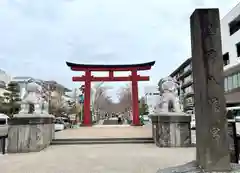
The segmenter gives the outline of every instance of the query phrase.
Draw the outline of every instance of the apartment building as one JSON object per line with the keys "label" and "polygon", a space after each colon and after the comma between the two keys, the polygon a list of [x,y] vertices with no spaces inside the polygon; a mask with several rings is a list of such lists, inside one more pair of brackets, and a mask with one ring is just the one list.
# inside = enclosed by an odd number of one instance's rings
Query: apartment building
{"label": "apartment building", "polygon": [[194,97],[193,99],[194,93],[193,88],[192,71],[192,67],[191,58],[189,58],[181,64],[177,69],[173,71],[170,75],[172,77],[177,81],[179,82],[180,86],[179,90],[180,100],[182,101],[183,105],[183,109],[185,112],[190,111],[190,112],[194,111]]}
{"label": "apartment building", "polygon": [[[221,21],[221,26],[222,46],[224,67],[224,78],[225,76],[224,82],[225,94],[227,105],[228,106],[240,105],[240,3],[232,9]],[[170,74],[170,76],[175,78],[180,84],[180,96],[182,97],[184,105],[184,110],[187,111],[192,110],[194,113],[194,98],[193,100],[194,92],[193,87],[191,58],[186,59],[179,67]]]}
{"label": "apartment building", "polygon": [[240,105],[240,2],[236,7],[231,10],[221,21],[222,38],[223,50],[223,55],[224,63],[226,66],[224,68],[224,77],[225,77],[224,81],[225,95],[227,103],[227,106],[233,106]]}

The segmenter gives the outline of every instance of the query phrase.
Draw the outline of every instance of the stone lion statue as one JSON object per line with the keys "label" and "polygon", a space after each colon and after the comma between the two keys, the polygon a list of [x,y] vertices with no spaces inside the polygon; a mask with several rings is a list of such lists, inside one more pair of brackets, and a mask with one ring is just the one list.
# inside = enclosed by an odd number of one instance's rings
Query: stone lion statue
{"label": "stone lion statue", "polygon": [[33,106],[34,108],[33,114],[34,113],[40,114],[43,113],[47,113],[48,115],[48,106],[47,101],[42,91],[44,91],[43,90],[42,86],[34,82],[31,82],[26,84],[26,90],[24,95],[23,96],[21,104],[21,109],[19,113],[22,113],[27,114],[31,112],[30,110],[30,106]]}
{"label": "stone lion statue", "polygon": [[160,95],[161,96],[160,99],[159,103],[156,109],[156,111],[161,112],[182,112],[180,108],[179,100],[178,95],[178,90],[179,86],[177,82],[172,78],[171,77],[167,77],[161,79],[158,84]]}

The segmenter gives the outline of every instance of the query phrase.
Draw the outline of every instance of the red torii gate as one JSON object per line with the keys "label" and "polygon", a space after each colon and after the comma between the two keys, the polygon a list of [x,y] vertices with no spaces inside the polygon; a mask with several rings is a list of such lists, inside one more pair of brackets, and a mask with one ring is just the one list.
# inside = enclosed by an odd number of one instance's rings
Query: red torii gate
{"label": "red torii gate", "polygon": [[[151,61],[153,62],[149,62],[140,64],[118,65],[101,65],[81,64],[77,64],[69,62],[66,62],[67,66],[71,68],[72,71],[84,71],[85,73],[86,74],[79,77],[72,77],[73,82],[74,81],[81,81],[85,82],[84,97],[84,110],[83,125],[89,126],[92,124],[91,119],[90,103],[91,87],[91,82],[100,81],[131,81],[132,83],[132,104],[133,120],[132,125],[140,125],[139,116],[138,95],[138,81],[149,81],[149,76],[141,76],[136,73],[139,71],[148,70],[152,69],[151,68],[155,63],[155,61]],[[118,72],[116,71],[131,71],[131,76],[119,77],[114,76],[114,72]],[[91,72],[94,72],[99,71],[97,72],[104,71],[108,71],[109,75],[106,77],[98,77],[92,76]]]}

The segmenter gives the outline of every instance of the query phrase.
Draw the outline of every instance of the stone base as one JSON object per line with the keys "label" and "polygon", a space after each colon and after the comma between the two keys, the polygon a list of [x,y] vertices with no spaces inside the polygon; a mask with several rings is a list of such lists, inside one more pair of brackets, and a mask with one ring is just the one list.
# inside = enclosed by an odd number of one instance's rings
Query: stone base
{"label": "stone base", "polygon": [[92,124],[84,125],[86,124],[80,124],[79,127],[92,127]]}
{"label": "stone base", "polygon": [[165,113],[160,113],[156,115],[150,115],[150,117],[152,121],[152,130],[153,136],[155,143],[158,147],[191,147],[191,131],[190,127],[191,117],[183,113],[167,112],[168,113],[163,112]]}
{"label": "stone base", "polygon": [[131,124],[131,126],[143,126],[145,124]]}
{"label": "stone base", "polygon": [[46,114],[45,115],[39,114],[41,115],[29,114],[18,114],[20,115],[15,115],[9,122],[8,144],[7,148],[7,152],[10,153],[18,153],[35,152],[40,151],[48,146],[51,142],[54,137],[54,126],[53,119],[54,121],[54,116]]}
{"label": "stone base", "polygon": [[[205,173],[207,172],[203,170],[197,165],[196,161],[194,161],[183,165],[181,165],[174,167],[167,168],[158,170],[157,173]],[[215,172],[213,173],[236,173],[240,172],[240,164],[236,164],[232,163],[231,166],[232,170],[230,171],[224,171],[224,170],[220,172],[213,171]]]}

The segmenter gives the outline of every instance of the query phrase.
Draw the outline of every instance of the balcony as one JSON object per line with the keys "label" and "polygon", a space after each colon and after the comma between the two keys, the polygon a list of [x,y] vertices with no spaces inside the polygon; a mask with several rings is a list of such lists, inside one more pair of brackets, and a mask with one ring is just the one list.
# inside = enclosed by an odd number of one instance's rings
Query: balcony
{"label": "balcony", "polygon": [[188,92],[184,94],[184,98],[188,98],[193,96],[194,95],[194,91],[189,91],[191,92]]}
{"label": "balcony", "polygon": [[187,87],[192,85],[193,83],[193,81],[191,80],[187,80],[189,81],[184,82],[181,87],[181,89],[183,89]]}
{"label": "balcony", "polygon": [[188,76],[192,74],[192,68],[189,69],[181,73],[177,78],[177,80],[181,80]]}
{"label": "balcony", "polygon": [[184,104],[184,111],[191,110],[195,109],[194,108],[194,103],[192,102],[188,102]]}

